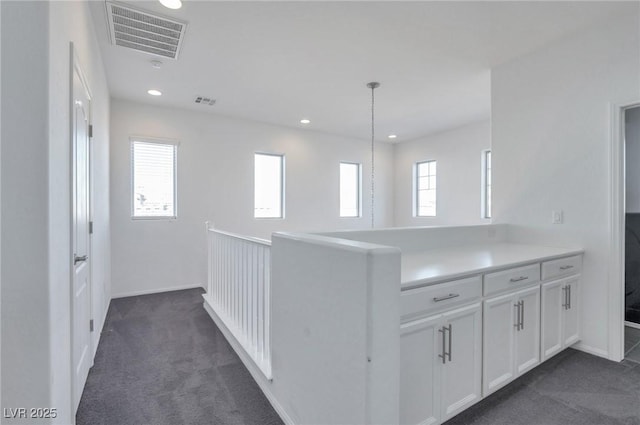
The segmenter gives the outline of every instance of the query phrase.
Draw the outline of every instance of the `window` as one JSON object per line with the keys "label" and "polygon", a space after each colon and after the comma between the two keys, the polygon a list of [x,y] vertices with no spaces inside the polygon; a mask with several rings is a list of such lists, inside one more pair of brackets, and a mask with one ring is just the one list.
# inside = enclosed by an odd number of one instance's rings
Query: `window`
{"label": "window", "polygon": [[482,201],[481,210],[483,218],[491,218],[491,184],[492,180],[491,171],[491,150],[486,150],[482,152]]}
{"label": "window", "polygon": [[416,163],[415,172],[416,177],[415,184],[415,215],[418,217],[423,217],[436,216],[436,161],[434,160]]}
{"label": "window", "polygon": [[361,217],[361,211],[360,206],[361,204],[361,165],[357,163],[340,162],[340,217]]}
{"label": "window", "polygon": [[280,155],[255,153],[255,160],[254,191],[254,218],[283,218],[283,174],[284,156]]}
{"label": "window", "polygon": [[176,218],[176,168],[177,144],[139,140],[132,140],[131,145],[132,167],[132,218]]}

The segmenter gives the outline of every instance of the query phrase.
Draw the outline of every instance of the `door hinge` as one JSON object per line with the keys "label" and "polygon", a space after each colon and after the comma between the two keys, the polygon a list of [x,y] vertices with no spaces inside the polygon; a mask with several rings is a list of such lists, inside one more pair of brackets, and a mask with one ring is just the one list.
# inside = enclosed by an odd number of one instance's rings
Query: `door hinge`
{"label": "door hinge", "polygon": [[90,321],[90,332],[93,332],[94,330],[94,321],[92,318]]}
{"label": "door hinge", "polygon": [[93,234],[93,221],[90,221],[89,224],[89,234]]}
{"label": "door hinge", "polygon": [[88,128],[89,139],[90,138],[94,137],[93,136],[93,125],[89,125]]}

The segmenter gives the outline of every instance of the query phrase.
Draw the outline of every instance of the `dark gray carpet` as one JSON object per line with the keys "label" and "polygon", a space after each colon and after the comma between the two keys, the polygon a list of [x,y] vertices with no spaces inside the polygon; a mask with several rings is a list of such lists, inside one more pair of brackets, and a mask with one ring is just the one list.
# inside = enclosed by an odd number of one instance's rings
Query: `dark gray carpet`
{"label": "dark gray carpet", "polygon": [[446,425],[621,425],[640,425],[640,364],[625,360],[620,364],[574,350],[568,349],[554,357],[459,415],[446,422]]}
{"label": "dark gray carpet", "polygon": [[[196,289],[112,300],[93,368],[90,372],[77,415],[77,425],[195,425],[206,424],[273,425],[282,423],[238,357],[202,307],[201,289]],[[570,349],[561,353],[446,423],[452,425],[640,425],[640,363],[626,361],[615,363]]]}
{"label": "dark gray carpet", "polygon": [[98,348],[95,363],[89,375],[76,417],[78,425],[198,425],[203,424],[274,425],[282,422],[240,360],[204,309],[201,288],[112,300]]}

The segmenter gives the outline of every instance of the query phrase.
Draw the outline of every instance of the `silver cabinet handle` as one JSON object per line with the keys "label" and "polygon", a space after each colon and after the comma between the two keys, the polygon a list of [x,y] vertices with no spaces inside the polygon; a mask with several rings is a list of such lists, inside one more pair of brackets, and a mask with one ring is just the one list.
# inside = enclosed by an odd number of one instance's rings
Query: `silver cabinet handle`
{"label": "silver cabinet handle", "polygon": [[574,267],[573,265],[567,265],[566,266],[562,266],[561,265],[560,270],[568,270]]}
{"label": "silver cabinet handle", "polygon": [[74,265],[78,264],[77,263],[86,261],[88,258],[88,256],[87,255],[81,256],[76,256],[74,253]]}
{"label": "silver cabinet handle", "polygon": [[562,306],[566,311],[568,304],[567,300],[568,286],[567,287],[566,285],[562,287],[563,294],[564,296],[564,300]]}
{"label": "silver cabinet handle", "polygon": [[446,337],[445,333],[446,329],[443,325],[443,327],[437,331],[442,334],[442,354],[439,354],[438,357],[442,358],[442,363],[445,364],[446,362],[446,354],[445,347],[446,341]]}
{"label": "silver cabinet handle", "polygon": [[527,276],[521,276],[517,278],[512,278],[511,277],[510,282],[517,282],[525,280],[529,279],[528,278]]}
{"label": "silver cabinet handle", "polygon": [[438,302],[454,298],[459,297],[460,295],[456,293],[449,293],[448,295],[440,297],[434,297],[433,300],[434,302]]}
{"label": "silver cabinet handle", "polygon": [[446,328],[444,329],[448,329],[449,335],[448,346],[448,350],[447,354],[449,362],[453,361],[452,360],[452,326],[450,323],[449,326]]}
{"label": "silver cabinet handle", "polygon": [[516,323],[513,325],[515,326],[517,331],[524,329],[524,300],[520,300],[513,306],[516,307]]}
{"label": "silver cabinet handle", "polygon": [[568,291],[568,295],[567,300],[568,298],[567,305],[567,309],[571,309],[571,285],[567,285]]}

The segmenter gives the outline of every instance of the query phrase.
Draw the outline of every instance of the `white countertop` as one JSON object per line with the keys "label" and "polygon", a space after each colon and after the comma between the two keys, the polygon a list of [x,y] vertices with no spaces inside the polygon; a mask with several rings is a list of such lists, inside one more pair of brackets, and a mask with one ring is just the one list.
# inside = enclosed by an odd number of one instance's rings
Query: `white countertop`
{"label": "white countertop", "polygon": [[583,250],[578,248],[563,248],[507,243],[462,246],[414,252],[401,253],[401,289],[424,286],[469,275],[486,272],[573,255],[583,254]]}

